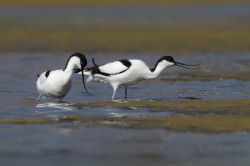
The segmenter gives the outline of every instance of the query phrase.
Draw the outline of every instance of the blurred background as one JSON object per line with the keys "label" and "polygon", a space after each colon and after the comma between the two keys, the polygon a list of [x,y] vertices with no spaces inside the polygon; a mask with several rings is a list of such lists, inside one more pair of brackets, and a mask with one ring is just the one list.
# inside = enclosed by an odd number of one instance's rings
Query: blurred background
{"label": "blurred background", "polygon": [[248,51],[250,35],[249,31],[250,23],[250,9],[248,0],[196,0],[182,1],[166,0],[152,1],[146,0],[130,1],[132,0],[124,1],[106,0],[102,1],[94,0],[73,0],[69,1],[63,0],[48,0],[38,1],[24,0],[20,1],[16,0],[0,0],[0,52],[73,52],[77,51],[84,52],[130,52],[175,53],[206,52],[217,51]]}

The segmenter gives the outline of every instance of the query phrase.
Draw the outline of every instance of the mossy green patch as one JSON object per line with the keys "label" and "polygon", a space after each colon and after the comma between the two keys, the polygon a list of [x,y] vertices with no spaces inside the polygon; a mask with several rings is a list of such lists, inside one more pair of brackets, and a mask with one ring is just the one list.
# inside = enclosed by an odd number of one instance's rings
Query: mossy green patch
{"label": "mossy green patch", "polygon": [[40,124],[49,124],[56,123],[56,121],[52,119],[43,117],[39,117],[41,118],[27,119],[18,119],[12,120],[4,119],[0,119],[0,124],[37,124],[35,123]]}
{"label": "mossy green patch", "polygon": [[227,99],[223,100],[207,99],[201,99],[199,100],[186,100],[164,101],[141,101],[125,102],[121,103],[113,102],[93,102],[85,104],[76,104],[76,106],[101,107],[121,107],[125,108],[138,107],[148,108],[147,109],[153,108],[160,111],[170,111],[171,108],[178,108],[173,111],[177,111],[179,110],[188,112],[192,111],[193,112],[207,112],[214,113],[233,114],[237,114],[237,115],[241,114],[243,115],[250,114],[250,110],[248,109],[250,106],[250,99]]}
{"label": "mossy green patch", "polygon": [[1,37],[5,39],[0,42],[0,51],[48,51],[46,50],[54,51],[69,51],[69,52],[77,50],[84,52],[98,51],[107,52],[156,52],[167,53],[176,52],[185,53],[194,52],[229,51],[250,51],[249,42],[250,35],[249,28],[168,28],[144,28],[140,27],[136,28],[135,27],[121,28],[83,28],[81,29],[65,27],[55,28],[33,28],[15,27],[17,28],[1,29],[0,33]]}
{"label": "mossy green patch", "polygon": [[47,119],[19,120],[0,120],[0,124],[37,124],[35,123],[48,124],[70,122],[75,122],[82,123],[88,126],[107,126],[127,128],[136,129],[159,129],[157,128],[179,131],[185,132],[189,131],[194,132],[216,133],[225,132],[231,132],[250,131],[250,116],[231,115],[217,116],[193,116],[195,117],[177,115],[168,117],[107,117],[89,117],[74,115],[66,117],[58,119],[60,120]]}
{"label": "mossy green patch", "polygon": [[[227,132],[246,131],[250,131],[250,116],[233,115],[215,116],[193,116],[195,117],[188,116],[184,116],[178,115],[166,117],[123,117],[119,118],[113,117],[87,117],[77,116],[73,115],[68,117],[72,120],[76,120],[81,121],[86,124],[93,125],[108,125],[110,126],[121,127],[139,129],[151,129],[162,128],[171,130],[182,131],[206,132]],[[106,123],[111,122],[113,123]]]}
{"label": "mossy green patch", "polygon": [[172,130],[182,131],[186,131],[207,132],[223,132],[242,131],[246,131],[250,130],[250,117],[246,116],[235,116],[231,115],[221,116],[194,116],[196,117],[184,116],[177,115],[175,116],[168,117],[162,118],[155,118],[148,121],[143,121],[139,123],[135,123],[136,128],[144,128],[148,129],[157,128],[164,128]]}
{"label": "mossy green patch", "polygon": [[[222,132],[233,132],[250,131],[250,112],[249,108],[250,104],[250,99],[230,99],[226,100],[189,100],[167,101],[140,101],[119,103],[113,102],[94,102],[83,104],[78,104],[75,106],[86,107],[121,107],[125,108],[136,107],[144,107],[148,109],[152,108],[161,111],[171,111],[171,108],[179,108],[188,115],[181,115],[175,114],[170,116],[160,117],[131,117],[127,116],[121,117],[105,117],[101,116],[95,117],[91,117],[76,115],[71,115],[63,117],[59,117],[58,119],[52,119],[43,117],[31,119],[16,119],[12,120],[0,119],[0,124],[45,124],[66,123],[83,124],[90,127],[95,126],[108,126],[121,128],[140,129],[164,129],[185,132],[219,133]],[[188,113],[192,112],[192,114],[188,114]]]}

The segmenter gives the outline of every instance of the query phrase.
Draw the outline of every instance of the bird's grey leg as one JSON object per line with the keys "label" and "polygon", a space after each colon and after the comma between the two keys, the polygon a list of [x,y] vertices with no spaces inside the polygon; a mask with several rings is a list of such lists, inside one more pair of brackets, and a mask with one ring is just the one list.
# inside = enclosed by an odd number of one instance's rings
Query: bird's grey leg
{"label": "bird's grey leg", "polygon": [[63,102],[62,101],[62,98],[59,98],[59,103]]}
{"label": "bird's grey leg", "polygon": [[40,101],[41,96],[40,94],[37,100],[38,101]]}
{"label": "bird's grey leg", "polygon": [[113,84],[112,88],[113,86],[113,91],[112,100],[116,99],[115,98],[115,94],[118,87],[118,86],[115,85],[115,87]]}
{"label": "bird's grey leg", "polygon": [[127,99],[127,91],[128,87],[126,85],[125,87],[124,85],[125,95],[124,99]]}

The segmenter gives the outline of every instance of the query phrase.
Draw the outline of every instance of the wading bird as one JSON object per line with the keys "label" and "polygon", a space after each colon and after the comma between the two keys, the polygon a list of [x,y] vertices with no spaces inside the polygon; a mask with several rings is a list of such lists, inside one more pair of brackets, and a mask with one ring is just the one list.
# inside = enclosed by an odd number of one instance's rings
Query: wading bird
{"label": "wading bird", "polygon": [[[174,65],[189,69],[194,69],[196,68],[191,68],[191,66],[198,66],[196,65],[190,65],[178,62],[175,61],[172,56],[164,56],[158,60],[155,65],[154,68],[150,69],[143,61],[136,59],[128,59],[120,60],[112,62],[102,65],[97,65],[94,61],[94,59],[92,59],[94,66],[89,68],[85,68],[83,71],[84,75],[88,75],[87,82],[89,82],[93,80],[96,81],[101,82],[108,83],[112,86],[113,90],[112,100],[114,100],[116,91],[119,86],[124,86],[125,92],[125,99],[127,99],[127,90],[128,86],[136,83],[142,80],[154,79],[154,78],[158,77],[165,68],[169,67]],[[81,73],[81,69],[77,69],[76,68],[75,73]]]}
{"label": "wading bird", "polygon": [[[67,93],[68,93],[71,88],[71,78],[74,69],[78,69],[82,71],[87,64],[87,60],[85,56],[83,54],[79,53],[73,53],[68,59],[65,68],[60,70],[55,70],[51,71],[49,70],[45,72],[44,72],[40,75],[38,75],[38,78],[36,83],[39,94],[38,101],[39,101],[41,97],[43,97],[58,98],[60,102]],[[83,84],[86,91],[88,94],[88,92],[85,86],[83,71],[82,73],[81,71]]]}

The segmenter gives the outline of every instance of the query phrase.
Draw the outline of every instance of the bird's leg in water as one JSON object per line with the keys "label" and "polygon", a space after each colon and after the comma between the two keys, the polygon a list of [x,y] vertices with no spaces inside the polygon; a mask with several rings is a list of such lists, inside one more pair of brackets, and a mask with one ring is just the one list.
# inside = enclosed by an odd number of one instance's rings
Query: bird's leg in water
{"label": "bird's leg in water", "polygon": [[125,95],[124,99],[127,99],[127,91],[128,87],[126,85],[125,87],[124,85]]}

